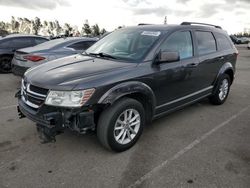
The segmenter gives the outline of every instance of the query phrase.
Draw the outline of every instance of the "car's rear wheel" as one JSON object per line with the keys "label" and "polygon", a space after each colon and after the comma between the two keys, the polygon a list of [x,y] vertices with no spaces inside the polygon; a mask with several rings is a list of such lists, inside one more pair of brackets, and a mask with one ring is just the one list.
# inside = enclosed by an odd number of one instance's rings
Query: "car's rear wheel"
{"label": "car's rear wheel", "polygon": [[128,98],[124,98],[114,103],[111,107],[110,105],[101,115],[98,121],[97,134],[98,138],[102,145],[111,150],[119,152],[124,151],[128,149],[134,145],[137,141],[142,133],[145,122],[145,112],[143,107],[141,103],[136,100]]}
{"label": "car's rear wheel", "polygon": [[3,73],[10,73],[11,71],[11,65],[12,57],[10,56],[3,56],[1,57],[0,58],[0,72]]}
{"label": "car's rear wheel", "polygon": [[209,97],[211,103],[216,105],[220,105],[224,103],[226,100],[228,96],[230,90],[231,82],[229,75],[225,74],[223,74],[218,80],[216,85],[215,88],[214,93],[213,95]]}

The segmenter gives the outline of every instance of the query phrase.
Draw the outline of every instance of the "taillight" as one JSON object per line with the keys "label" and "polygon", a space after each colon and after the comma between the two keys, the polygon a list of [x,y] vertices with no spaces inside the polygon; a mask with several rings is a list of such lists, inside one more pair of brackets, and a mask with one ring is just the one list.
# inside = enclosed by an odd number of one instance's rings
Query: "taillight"
{"label": "taillight", "polygon": [[45,57],[34,55],[27,55],[22,57],[26,60],[27,60],[31,61],[36,62],[46,59]]}

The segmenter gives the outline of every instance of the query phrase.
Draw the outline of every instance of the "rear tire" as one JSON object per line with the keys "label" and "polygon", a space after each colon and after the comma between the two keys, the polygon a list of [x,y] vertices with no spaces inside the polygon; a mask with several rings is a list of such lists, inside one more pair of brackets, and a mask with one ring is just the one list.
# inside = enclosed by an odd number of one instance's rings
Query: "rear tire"
{"label": "rear tire", "polygon": [[136,100],[129,98],[124,98],[117,101],[102,112],[98,121],[97,130],[97,135],[100,142],[103,146],[107,148],[117,152],[121,152],[126,150],[133,146],[137,141],[141,135],[143,128],[145,124],[145,111],[141,103]]}
{"label": "rear tire", "polygon": [[210,102],[215,105],[219,105],[223,104],[226,100],[230,91],[231,81],[230,76],[226,74],[223,74],[218,80],[215,86],[215,89],[212,96],[209,97]]}
{"label": "rear tire", "polygon": [[11,65],[12,57],[10,56],[3,56],[1,57],[0,58],[0,72],[3,73],[10,73],[11,71]]}

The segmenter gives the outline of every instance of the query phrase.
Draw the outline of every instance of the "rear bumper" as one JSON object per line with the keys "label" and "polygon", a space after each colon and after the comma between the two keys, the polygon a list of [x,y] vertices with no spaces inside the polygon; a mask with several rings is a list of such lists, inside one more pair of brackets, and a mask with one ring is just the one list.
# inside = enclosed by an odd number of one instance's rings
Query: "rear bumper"
{"label": "rear bumper", "polygon": [[24,74],[29,68],[30,67],[24,67],[12,64],[12,73],[17,76],[21,76],[21,78]]}

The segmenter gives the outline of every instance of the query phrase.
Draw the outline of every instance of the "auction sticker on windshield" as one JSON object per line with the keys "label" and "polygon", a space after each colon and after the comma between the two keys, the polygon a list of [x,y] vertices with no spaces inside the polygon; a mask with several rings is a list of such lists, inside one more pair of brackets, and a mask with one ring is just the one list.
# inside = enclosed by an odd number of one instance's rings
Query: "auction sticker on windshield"
{"label": "auction sticker on windshield", "polygon": [[152,36],[156,36],[156,37],[160,35],[162,33],[159,31],[144,31],[140,34],[143,35]]}

